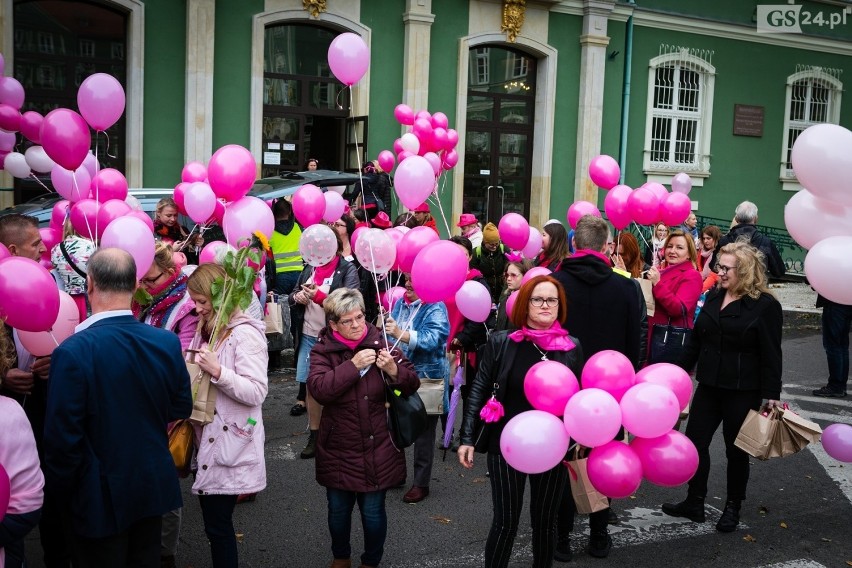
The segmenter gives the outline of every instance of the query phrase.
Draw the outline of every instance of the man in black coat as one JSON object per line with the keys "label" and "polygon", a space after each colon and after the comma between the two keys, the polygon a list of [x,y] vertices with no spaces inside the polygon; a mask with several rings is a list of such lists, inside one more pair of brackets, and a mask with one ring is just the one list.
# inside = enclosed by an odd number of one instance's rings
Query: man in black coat
{"label": "man in black coat", "polygon": [[743,241],[747,242],[760,251],[765,257],[767,276],[778,278],[784,276],[786,269],[783,259],[773,241],[757,229],[758,209],[756,205],[749,201],[745,201],[738,205],[735,211],[734,224],[726,235],[721,238],[713,255],[711,267],[715,265],[720,249],[731,242]]}

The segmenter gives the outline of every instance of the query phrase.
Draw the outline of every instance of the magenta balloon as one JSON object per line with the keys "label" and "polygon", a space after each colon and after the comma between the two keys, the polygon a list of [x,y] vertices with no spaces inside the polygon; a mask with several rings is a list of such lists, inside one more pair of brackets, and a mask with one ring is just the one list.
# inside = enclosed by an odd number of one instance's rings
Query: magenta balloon
{"label": "magenta balloon", "polygon": [[154,259],[155,242],[153,234],[145,223],[136,217],[125,216],[114,219],[105,229],[100,244],[101,248],[118,248],[126,251],[134,258],[137,278],[142,278],[150,269]]}
{"label": "magenta balloon", "polygon": [[454,148],[450,150],[446,151],[443,157],[442,163],[443,169],[447,170],[451,169],[457,165],[459,158],[458,154]]}
{"label": "magenta balloon", "polygon": [[341,195],[333,191],[329,191],[323,194],[325,205],[322,219],[329,223],[337,222],[342,216],[347,204]]}
{"label": "magenta balloon", "polygon": [[567,220],[572,229],[576,229],[576,225],[583,216],[588,215],[597,217],[601,217],[600,212],[595,204],[587,201],[575,201],[569,208],[567,214]]}
{"label": "magenta balloon", "polygon": [[144,211],[138,210],[132,210],[124,216],[133,217],[138,219],[145,223],[149,229],[153,234],[154,228],[153,220]]}
{"label": "magenta balloon", "polygon": [[97,218],[100,205],[96,200],[87,198],[76,202],[70,207],[70,219],[72,226],[77,233],[86,238],[94,240],[96,234]]}
{"label": "magenta balloon", "polygon": [[83,167],[78,168],[72,172],[57,164],[51,171],[51,182],[59,195],[71,202],[77,202],[83,199],[89,199],[91,183],[91,179],[88,170]]}
{"label": "magenta balloon", "polygon": [[97,131],[102,131],[106,130],[115,124],[124,112],[126,102],[124,89],[116,78],[104,73],[96,73],[86,78],[79,87],[77,95],[78,108],[88,124]]}
{"label": "magenta balloon", "polygon": [[412,155],[398,164],[394,181],[395,188],[401,202],[409,209],[413,209],[425,202],[435,189],[435,174],[431,165],[426,159],[421,156]]}
{"label": "magenta balloon", "polygon": [[682,193],[687,195],[690,193],[692,186],[692,181],[689,175],[683,172],[680,172],[673,177],[671,184],[672,190],[673,192]]}
{"label": "magenta balloon", "polygon": [[14,147],[17,141],[16,134],[11,132],[7,132],[0,130],[0,150],[7,152],[11,151]]}
{"label": "magenta balloon", "polygon": [[814,195],[806,189],[802,189],[794,194],[785,206],[784,213],[784,219],[787,230],[793,239],[803,247],[809,249],[825,238],[836,236],[847,236],[852,235],[852,206],[848,206],[821,198]]}
{"label": "magenta balloon", "polygon": [[527,399],[534,408],[558,416],[563,416],[568,400],[579,391],[579,383],[573,372],[564,364],[554,361],[542,361],[534,365],[527,371],[524,381],[524,391]]}
{"label": "magenta balloon", "polygon": [[369,228],[365,225],[357,227],[350,236],[350,247],[353,251],[356,246],[357,240],[361,234]]}
{"label": "magenta balloon", "polygon": [[223,227],[228,243],[239,247],[244,239],[250,239],[252,234],[257,231],[270,238],[274,229],[274,217],[270,209],[263,200],[250,195],[230,204],[226,209],[223,218]]}
{"label": "magenta balloon", "polygon": [[382,292],[380,296],[380,302],[382,306],[387,312],[391,312],[396,302],[403,298],[406,291],[405,287],[395,286]]}
{"label": "magenta balloon", "polygon": [[569,398],[563,412],[563,419],[565,428],[572,438],[580,444],[587,447],[596,447],[613,440],[621,426],[621,412],[618,403],[608,392],[595,388],[587,388],[584,384],[584,388]]}
{"label": "magenta balloon", "polygon": [[186,182],[182,182],[176,185],[173,195],[174,200],[180,213],[186,215],[187,213],[185,208],[184,199],[185,193],[191,184]]}
{"label": "magenta balloon", "polygon": [[542,246],[542,234],[536,227],[529,227],[529,238],[525,246],[522,251],[524,257],[528,259],[535,259],[540,253]]}
{"label": "magenta balloon", "polygon": [[674,487],[687,482],[693,477],[698,467],[698,453],[693,442],[683,434],[677,431],[671,430],[661,436],[654,438],[636,438],[631,441],[630,445],[642,464],[643,477],[653,484],[665,487]]}
{"label": "magenta balloon", "polygon": [[240,199],[246,195],[253,185],[256,175],[257,166],[253,156],[245,147],[232,144],[219,148],[211,158],[207,170],[209,184],[217,196],[232,202]]}
{"label": "magenta balloon", "polygon": [[[226,210],[225,205],[220,199],[217,199],[215,205],[214,214],[213,212],[212,220],[215,220],[215,222],[221,226],[223,224],[225,211]],[[211,220],[208,220],[207,224],[211,224]]]}
{"label": "magenta balloon", "polygon": [[216,263],[216,258],[222,248],[226,251],[235,251],[236,249],[223,241],[212,241],[205,244],[199,255],[199,264]]}
{"label": "magenta balloon", "polygon": [[445,128],[441,127],[435,127],[432,132],[432,145],[436,152],[446,149],[447,143],[447,132]]}
{"label": "magenta balloon", "polygon": [[487,288],[482,284],[475,281],[471,280],[463,283],[461,287],[455,294],[455,303],[462,315],[469,320],[480,323],[486,321],[490,315],[492,302],[490,294]]}
{"label": "magenta balloon", "polygon": [[511,320],[512,315],[512,311],[514,308],[515,302],[520,291],[516,290],[509,294],[506,300],[506,306],[505,306],[507,315]]}
{"label": "magenta balloon", "polygon": [[[0,521],[2,521],[7,511],[11,497],[11,484],[9,476],[1,463],[0,466],[0,513]],[[2,63],[2,55],[0,55],[0,63]]]}
{"label": "magenta balloon", "polygon": [[625,185],[617,185],[608,192],[604,201],[604,209],[609,220],[617,230],[622,230],[630,224],[632,218],[629,207],[629,202],[630,196],[633,190],[629,187]]}
{"label": "magenta balloon", "polygon": [[506,423],[500,438],[500,447],[502,455],[510,466],[519,471],[530,474],[542,473],[560,465],[568,449],[569,438],[560,420],[551,414],[537,410],[531,410],[516,415]]}
{"label": "magenta balloon", "polygon": [[529,224],[525,218],[517,213],[512,212],[504,214],[498,224],[498,230],[500,238],[506,246],[512,249],[519,250],[523,249],[526,245],[530,237],[530,228]]}
{"label": "magenta balloon", "polygon": [[402,142],[400,138],[398,138],[394,141],[393,146],[393,153],[397,155],[398,155],[405,150],[402,144]]}
{"label": "magenta balloon", "polygon": [[35,111],[27,111],[21,115],[20,132],[31,141],[36,144],[40,144],[40,131],[43,120],[43,116],[39,113]]}
{"label": "magenta balloon", "polygon": [[672,429],[679,417],[681,408],[678,400],[672,390],[665,386],[648,383],[641,383],[633,386],[624,394],[620,402],[623,426],[632,434],[639,437],[652,438],[660,436]]}
{"label": "magenta balloon", "polygon": [[36,261],[23,257],[13,256],[0,260],[0,318],[10,327],[25,331],[36,332],[49,330],[56,320],[59,309],[59,293],[56,283],[50,273]]}
{"label": "magenta balloon", "polygon": [[51,354],[57,345],[72,335],[80,321],[80,312],[74,299],[67,292],[59,291],[59,307],[56,319],[48,331],[33,332],[18,330],[18,336],[21,343],[29,353],[37,357],[43,357]]}
{"label": "magenta balloon", "polygon": [[431,122],[423,117],[419,119],[416,119],[412,127],[412,131],[419,139],[422,145],[425,140],[430,140],[433,129]]}
{"label": "magenta balloon", "polygon": [[21,115],[20,111],[7,104],[0,104],[0,128],[10,132],[16,132],[20,130],[21,122]]}
{"label": "magenta balloon", "polygon": [[813,194],[819,197],[847,205],[852,205],[852,195],[846,182],[852,178],[852,155],[848,150],[852,145],[852,132],[842,126],[831,124],[818,124],[803,131],[797,138],[793,146],[791,155],[792,165],[799,182]]}
{"label": "magenta balloon", "polygon": [[127,199],[128,193],[128,183],[124,175],[116,169],[110,168],[105,168],[100,170],[92,180],[92,189],[93,197],[102,203],[112,199],[123,200]]}
{"label": "magenta balloon", "polygon": [[68,210],[70,206],[70,202],[63,199],[55,204],[52,209],[50,226],[61,231],[63,230],[65,220],[68,214]]}
{"label": "magenta balloon", "polygon": [[458,144],[459,138],[458,132],[454,129],[447,129],[447,146],[445,146],[445,150],[449,151],[455,149],[456,145]]}
{"label": "magenta balloon", "polygon": [[375,274],[385,274],[393,267],[396,257],[396,245],[393,239],[382,230],[375,228],[371,228],[361,233],[358,240],[354,251],[357,258],[362,267]]}
{"label": "magenta balloon", "polygon": [[390,228],[384,229],[384,233],[393,240],[396,253],[394,262],[390,270],[399,270],[399,245],[408,229],[408,228],[404,226],[405,232],[398,227],[392,227]]}
{"label": "magenta balloon", "polygon": [[612,441],[602,446],[595,448],[590,452],[587,464],[587,469],[590,482],[599,492],[611,498],[625,498],[630,496],[638,489],[642,479],[642,465],[640,459],[630,447],[622,442]]}
{"label": "magenta balloon", "polygon": [[828,455],[837,460],[846,463],[852,463],[852,426],[846,424],[836,423],[826,427],[822,434],[821,441],[823,447]]}
{"label": "magenta balloon", "polygon": [[84,159],[82,166],[89,172],[91,178],[94,178],[96,176],[99,166],[97,159],[91,151],[89,151]]}
{"label": "magenta balloon", "polygon": [[438,128],[447,129],[449,124],[449,120],[445,113],[439,111],[433,114],[431,118],[431,121],[433,128]]}
{"label": "magenta balloon", "polygon": [[438,155],[433,152],[426,152],[423,157],[428,161],[432,168],[434,175],[437,176],[441,173],[442,169],[442,160]]}
{"label": "magenta balloon", "polygon": [[636,373],[636,384],[647,383],[660,385],[669,388],[676,396],[681,410],[685,409],[691,399],[692,393],[692,382],[688,373],[676,365],[668,363],[658,363],[647,366]]}
{"label": "magenta balloon", "polygon": [[204,182],[207,178],[207,167],[202,163],[197,161],[193,161],[187,163],[183,168],[181,174],[181,178],[183,182],[191,183],[194,182]]}
{"label": "magenta balloon", "polygon": [[431,125],[431,123],[432,115],[426,110],[425,109],[418,111],[415,115],[415,121],[418,119],[424,119],[430,122]]}
{"label": "magenta balloon", "polygon": [[436,232],[430,228],[426,227],[416,227],[405,233],[397,248],[397,259],[400,270],[406,273],[411,272],[415,258],[428,245],[441,239]]}
{"label": "magenta balloon", "polygon": [[391,172],[395,164],[395,159],[394,155],[391,151],[387,150],[383,150],[377,155],[377,160],[382,170],[386,172]]}
{"label": "magenta balloon", "polygon": [[18,80],[12,77],[2,76],[4,77],[0,77],[0,103],[9,105],[16,109],[20,109],[23,105],[25,97],[24,88]]}
{"label": "magenta balloon", "polygon": [[41,143],[50,158],[60,165],[69,170],[75,170],[82,164],[88,153],[91,145],[91,139],[88,126],[83,117],[71,110],[63,108],[51,110],[43,119],[40,132]]}
{"label": "magenta balloon", "polygon": [[403,104],[398,104],[394,110],[394,116],[397,121],[402,125],[412,125],[414,121],[414,113],[410,106]]}
{"label": "magenta balloon", "polygon": [[399,152],[397,156],[397,163],[401,163],[406,159],[416,154],[413,153],[406,150],[402,150],[404,151]]}
{"label": "magenta balloon", "polygon": [[[411,274],[413,287],[424,303],[431,303],[445,300],[454,296],[464,283],[468,272],[468,261],[467,256],[461,247],[455,243],[447,241],[438,241],[426,245],[416,257],[412,265]],[[411,230],[406,237],[415,231]],[[436,277],[439,273],[441,278]]]}
{"label": "magenta balloon", "polygon": [[659,201],[666,197],[669,193],[665,186],[657,182],[647,182],[641,187],[651,190],[657,197]]}
{"label": "magenta balloon", "polygon": [[834,302],[847,305],[852,305],[852,286],[847,285],[852,277],[852,257],[844,252],[850,250],[848,247],[852,246],[852,236],[832,236],[824,239],[814,245],[806,255],[804,266],[805,273],[811,286],[824,297]]}
{"label": "magenta balloon", "polygon": [[190,184],[188,188],[184,191],[184,206],[189,217],[196,223],[203,224],[213,216],[216,206],[216,197],[211,187],[205,182],[198,181]]}
{"label": "magenta balloon", "polygon": [[315,185],[309,184],[305,184],[295,191],[292,200],[292,207],[296,218],[302,226],[306,227],[318,223],[322,220],[326,206],[326,202],[321,189]]}
{"label": "magenta balloon", "polygon": [[[131,208],[124,200],[110,200],[100,205],[100,208],[97,215],[97,232],[99,237],[102,237],[109,225],[114,221],[130,212]],[[147,267],[143,274],[147,271]]]}
{"label": "magenta balloon", "polygon": [[522,285],[537,276],[546,276],[552,274],[551,270],[545,267],[541,266],[537,266],[530,269],[523,275],[522,280]]}
{"label": "magenta balloon", "polygon": [[38,230],[43,243],[49,253],[55,245],[59,243],[62,239],[62,231],[49,227],[43,227]]}
{"label": "magenta balloon", "polygon": [[637,224],[644,225],[650,225],[659,220],[659,200],[656,194],[652,190],[645,187],[641,187],[634,190],[630,195],[628,199],[628,209],[631,217]]}
{"label": "magenta balloon", "polygon": [[592,181],[598,186],[607,190],[611,189],[618,184],[621,174],[619,164],[611,157],[607,155],[599,155],[591,160],[589,167],[589,174]]}
{"label": "magenta balloon", "polygon": [[616,401],[620,401],[625,392],[635,384],[635,373],[632,365],[625,355],[613,350],[605,350],[594,354],[586,361],[582,373],[581,383],[584,388],[597,388],[607,391],[614,397]]}
{"label": "magenta balloon", "polygon": [[683,193],[667,193],[665,197],[660,201],[660,213],[661,219],[667,226],[677,226],[684,222],[689,217],[691,209],[691,202],[688,196]]}
{"label": "magenta balloon", "polygon": [[311,266],[315,267],[319,267],[329,263],[337,254],[337,239],[333,230],[327,225],[319,223],[305,228],[300,238],[299,245],[300,253],[304,261]]}
{"label": "magenta balloon", "polygon": [[354,33],[346,32],[337,36],[331,43],[328,50],[328,61],[330,69],[337,79],[348,86],[355,84],[361,79],[368,69],[370,62],[370,51],[363,39]]}

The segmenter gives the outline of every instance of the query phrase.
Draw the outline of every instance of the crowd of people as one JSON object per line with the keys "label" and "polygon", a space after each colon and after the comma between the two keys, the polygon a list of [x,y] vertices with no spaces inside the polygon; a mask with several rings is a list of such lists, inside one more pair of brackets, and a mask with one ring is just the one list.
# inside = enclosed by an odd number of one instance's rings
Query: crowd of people
{"label": "crowd of people", "polygon": [[[175,201],[164,199],[155,210],[156,249],[153,263],[137,281],[133,258],[119,249],[100,249],[67,227],[65,238],[50,252],[58,282],[77,302],[81,323],[74,334],[47,357],[32,357],[5,325],[0,352],[2,436],[21,446],[12,504],[2,524],[16,523],[17,538],[3,543],[7,567],[24,565],[23,537],[37,522],[48,566],[118,566],[132,559],[174,567],[182,518],[179,477],[168,449],[167,424],[191,415],[193,364],[217,387],[212,421],[196,425],[192,493],[198,496],[214,567],[238,566],[232,515],[237,502],[266,488],[263,411],[269,359],[263,321],[266,302],[280,296],[289,309],[299,390],[289,414],[308,417],[308,439],[300,458],[315,459],[316,481],[326,489],[333,568],[351,566],[350,524],[355,503],[360,509],[364,538],[361,567],[379,566],[387,532],[386,493],[407,480],[404,451],[394,445],[386,421],[387,388],[405,396],[419,389],[429,411],[427,427],[413,445],[414,473],[403,501],[414,504],[428,498],[439,424],[461,464],[472,469],[476,452],[485,453],[494,510],[485,548],[485,566],[507,566],[520,520],[526,481],[530,480],[534,567],[570,560],[575,510],[564,466],[530,476],[513,468],[500,453],[500,432],[510,418],[532,408],[522,390],[526,371],[542,359],[562,362],[579,377],[586,358],[610,349],[625,354],[636,370],[661,360],[652,347],[654,327],[673,325],[693,330],[683,351],[670,361],[696,373],[697,387],[685,433],[699,449],[699,467],[684,502],[662,505],[665,513],[703,523],[711,438],[722,423],[728,459],[728,497],[718,531],[735,531],[748,479],[748,457],[732,443],[747,410],[778,403],[781,387],[781,307],[766,287],[768,276],[784,272],[773,243],[756,229],[757,207],[747,201],[737,207],[733,227],[725,234],[715,225],[698,229],[694,213],[677,229],[658,224],[643,248],[633,232],[615,233],[601,217],[584,216],[570,235],[562,223],[550,220],[542,229],[542,251],[528,260],[503,245],[496,226],[465,212],[455,224],[460,233],[450,238],[470,260],[466,278],[486,286],[493,304],[487,321],[468,320],[453,301],[423,302],[409,273],[394,272],[377,279],[353,254],[352,238],[359,226],[437,227],[427,203],[390,221],[390,197],[377,164],[371,164],[359,198],[332,226],[338,253],[321,267],[305,266],[299,252],[301,229],[286,198],[272,204],[276,227],[269,241],[269,297],[259,287],[247,309],[225,314],[214,300],[216,284],[227,275],[217,262],[198,265],[198,251],[216,232],[195,233],[180,226]],[[12,254],[38,260],[46,253],[34,218],[11,214],[0,218],[0,240]],[[607,508],[590,516],[589,554],[605,558],[613,545],[607,528],[616,513]],[[451,377],[458,372],[464,376],[460,432],[449,419]],[[480,412],[489,399],[501,402],[506,414],[494,423],[482,422]],[[381,295],[395,284],[404,286],[403,298],[382,308]],[[524,280],[534,266],[550,271]]]}

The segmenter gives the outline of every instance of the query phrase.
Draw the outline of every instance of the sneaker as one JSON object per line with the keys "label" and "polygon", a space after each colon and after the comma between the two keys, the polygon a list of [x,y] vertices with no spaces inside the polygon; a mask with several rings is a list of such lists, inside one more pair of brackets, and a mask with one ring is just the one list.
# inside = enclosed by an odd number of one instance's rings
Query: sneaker
{"label": "sneaker", "polygon": [[306,405],[297,403],[291,407],[290,412],[290,416],[300,416],[306,413],[307,411]]}
{"label": "sneaker", "polygon": [[558,562],[568,562],[572,560],[572,551],[570,545],[570,537],[559,537],[557,543],[553,559]]}
{"label": "sneaker", "polygon": [[828,387],[829,386],[825,386],[818,389],[812,391],[813,396],[829,398],[842,398],[847,396],[847,391],[837,391]]}
{"label": "sneaker", "polygon": [[602,531],[593,531],[590,535],[588,551],[590,555],[596,558],[606,558],[610,553],[612,546],[612,541],[611,537],[605,529]]}

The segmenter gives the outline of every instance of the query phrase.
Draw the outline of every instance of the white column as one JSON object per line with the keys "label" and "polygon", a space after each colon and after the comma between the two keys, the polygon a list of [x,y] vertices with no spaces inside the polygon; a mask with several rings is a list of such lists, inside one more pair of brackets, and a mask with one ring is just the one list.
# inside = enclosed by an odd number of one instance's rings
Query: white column
{"label": "white column", "polygon": [[185,137],[185,162],[196,161],[207,162],[212,154],[212,133],[214,50],[215,24],[215,0],[187,0],[186,54]]}
{"label": "white column", "polygon": [[404,34],[403,91],[402,101],[416,111],[428,108],[430,41],[431,27],[435,17],[431,12],[431,0],[406,0],[406,9],[403,14]]}
{"label": "white column", "polygon": [[609,38],[606,34],[608,18],[614,8],[614,0],[583,0],[583,29],[580,37],[581,51],[576,166],[574,196],[575,200],[586,200],[597,204],[597,188],[588,176],[588,166],[592,158],[600,153],[605,71]]}

